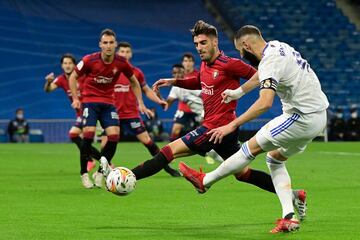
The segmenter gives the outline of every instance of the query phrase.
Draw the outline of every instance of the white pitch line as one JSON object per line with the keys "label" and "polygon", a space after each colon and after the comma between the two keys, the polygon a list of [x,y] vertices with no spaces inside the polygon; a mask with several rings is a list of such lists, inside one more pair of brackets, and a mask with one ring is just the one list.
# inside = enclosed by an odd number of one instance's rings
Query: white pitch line
{"label": "white pitch line", "polygon": [[360,156],[360,153],[346,152],[337,152],[323,151],[319,151],[321,152],[317,152],[315,153],[334,155],[349,156]]}

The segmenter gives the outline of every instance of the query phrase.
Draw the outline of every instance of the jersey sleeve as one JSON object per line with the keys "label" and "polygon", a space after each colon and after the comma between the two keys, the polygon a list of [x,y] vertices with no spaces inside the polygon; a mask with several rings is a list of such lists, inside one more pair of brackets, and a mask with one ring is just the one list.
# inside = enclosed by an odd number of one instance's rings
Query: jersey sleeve
{"label": "jersey sleeve", "polygon": [[250,79],[256,72],[256,69],[254,68],[250,65],[246,63],[239,59],[233,58],[231,58],[229,62],[226,66],[226,70],[228,74],[236,78]]}
{"label": "jersey sleeve", "polygon": [[132,68],[129,63],[128,64],[125,60],[122,65],[122,69],[121,70],[124,75],[129,79],[134,75],[134,72]]}
{"label": "jersey sleeve", "polygon": [[283,61],[284,57],[279,55],[275,55],[273,54],[271,55],[266,55],[262,60],[259,65],[258,71],[259,75],[259,81],[261,82],[268,79],[272,79],[278,83],[280,80],[282,75]]}
{"label": "jersey sleeve", "polygon": [[89,68],[89,62],[86,56],[85,56],[76,66],[74,70],[75,70],[79,77],[85,75],[83,74],[87,73],[87,69]]}
{"label": "jersey sleeve", "polygon": [[168,98],[179,99],[179,88],[175,86],[173,86],[170,91],[168,97]]}
{"label": "jersey sleeve", "polygon": [[144,74],[140,69],[136,68],[133,71],[135,76],[139,82],[140,86],[143,87],[147,85]]}
{"label": "jersey sleeve", "polygon": [[62,87],[62,84],[60,76],[59,76],[57,77],[56,77],[54,81],[52,82],[59,87]]}

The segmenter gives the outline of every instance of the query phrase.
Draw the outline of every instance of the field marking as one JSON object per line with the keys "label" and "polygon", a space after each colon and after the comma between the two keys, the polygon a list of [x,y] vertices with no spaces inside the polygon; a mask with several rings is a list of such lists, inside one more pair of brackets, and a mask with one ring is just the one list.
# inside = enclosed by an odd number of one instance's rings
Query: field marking
{"label": "field marking", "polygon": [[327,154],[335,155],[348,156],[360,156],[360,153],[346,152],[338,152],[324,151],[320,151],[316,153]]}

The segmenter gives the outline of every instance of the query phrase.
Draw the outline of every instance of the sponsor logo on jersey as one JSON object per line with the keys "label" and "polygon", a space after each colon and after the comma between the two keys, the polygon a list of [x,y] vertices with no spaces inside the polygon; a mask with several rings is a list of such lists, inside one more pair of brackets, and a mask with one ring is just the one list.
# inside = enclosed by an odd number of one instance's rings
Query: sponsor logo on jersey
{"label": "sponsor logo on jersey", "polygon": [[95,77],[94,80],[96,83],[104,84],[108,84],[112,82],[113,78],[111,77],[98,76],[99,77]]}
{"label": "sponsor logo on jersey", "polygon": [[218,71],[214,71],[213,74],[213,79],[216,79],[218,77],[219,73]]}
{"label": "sponsor logo on jersey", "polygon": [[202,87],[201,91],[203,95],[204,94],[209,95],[214,95],[214,85],[209,86],[202,82],[201,81]]}
{"label": "sponsor logo on jersey", "polygon": [[116,84],[115,83],[114,91],[117,92],[129,92],[130,90],[130,85]]}

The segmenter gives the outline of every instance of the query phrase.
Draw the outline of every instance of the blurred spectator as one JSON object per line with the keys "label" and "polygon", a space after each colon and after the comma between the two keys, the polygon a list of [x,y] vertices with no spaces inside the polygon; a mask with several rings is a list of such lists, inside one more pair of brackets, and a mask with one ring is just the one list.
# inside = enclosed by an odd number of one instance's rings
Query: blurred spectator
{"label": "blurred spectator", "polygon": [[334,117],[330,120],[330,124],[329,128],[330,128],[329,136],[329,140],[332,141],[341,141],[345,140],[346,124],[343,114],[343,109],[339,108],[338,108]]}
{"label": "blurred spectator", "polygon": [[145,126],[151,138],[155,140],[153,141],[167,141],[169,137],[168,133],[164,132],[163,124],[161,120],[159,119],[158,118],[157,112],[155,108],[151,108],[150,110],[154,113],[154,117],[151,119],[147,119],[145,122]]}
{"label": "blurred spectator", "polygon": [[346,140],[351,141],[359,141],[360,139],[360,119],[358,115],[358,111],[356,107],[354,105],[350,110],[351,116],[349,120],[347,121],[346,128],[347,129]]}
{"label": "blurred spectator", "polygon": [[16,114],[15,119],[14,119],[9,122],[8,129],[9,138],[10,142],[28,142],[29,138],[29,125],[25,119],[24,116],[24,110],[20,108],[16,110]]}

